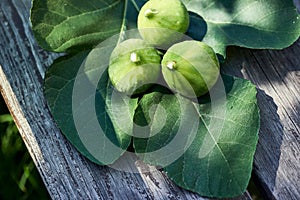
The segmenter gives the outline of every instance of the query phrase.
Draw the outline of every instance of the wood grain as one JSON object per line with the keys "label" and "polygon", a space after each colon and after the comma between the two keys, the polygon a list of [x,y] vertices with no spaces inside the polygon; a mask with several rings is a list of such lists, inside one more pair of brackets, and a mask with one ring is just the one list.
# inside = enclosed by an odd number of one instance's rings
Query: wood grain
{"label": "wood grain", "polygon": [[[146,165],[139,161],[130,166],[135,171],[140,171],[140,173],[121,172],[108,167],[103,167],[93,164],[79,154],[60,132],[51,116],[42,92],[44,74],[46,69],[59,54],[46,52],[39,48],[31,32],[29,20],[30,0],[0,0],[0,90],[14,118],[23,139],[39,171],[50,194],[53,199],[206,199],[197,195],[179,188],[168,179],[165,174],[151,166]],[[299,125],[300,101],[300,58],[300,41],[282,51],[261,50],[257,51],[231,47],[228,51],[228,61],[224,67],[224,72],[249,79],[259,88],[258,99],[261,110],[261,127],[260,136],[254,163],[254,175],[267,197],[274,199],[300,199],[300,129]],[[251,199],[248,193],[236,199]]]}

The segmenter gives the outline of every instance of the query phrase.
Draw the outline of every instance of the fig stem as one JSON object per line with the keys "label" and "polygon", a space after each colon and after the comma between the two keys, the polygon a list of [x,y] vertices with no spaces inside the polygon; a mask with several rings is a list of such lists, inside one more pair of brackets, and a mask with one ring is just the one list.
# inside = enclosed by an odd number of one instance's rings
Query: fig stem
{"label": "fig stem", "polygon": [[132,54],[131,52],[130,58],[131,62],[136,63],[140,61],[140,58],[137,53],[133,52]]}
{"label": "fig stem", "polygon": [[174,61],[169,61],[167,64],[167,68],[171,70],[175,70],[176,68],[176,62]]}
{"label": "fig stem", "polygon": [[157,14],[159,12],[155,9],[153,9],[149,8],[151,9],[146,9],[144,13],[145,17],[150,18]]}

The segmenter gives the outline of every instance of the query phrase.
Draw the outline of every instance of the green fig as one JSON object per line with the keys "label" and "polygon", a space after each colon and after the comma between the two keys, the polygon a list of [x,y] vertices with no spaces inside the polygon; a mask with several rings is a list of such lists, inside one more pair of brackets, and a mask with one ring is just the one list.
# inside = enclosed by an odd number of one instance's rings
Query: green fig
{"label": "green fig", "polygon": [[175,44],[168,49],[164,56],[162,60],[162,70],[163,76],[168,86],[173,90],[187,97],[193,98],[198,97],[208,92],[208,91],[216,82],[219,76],[220,72],[220,68],[218,60],[216,55],[212,48],[206,44],[198,41],[193,40],[191,41],[186,41]]}
{"label": "green fig", "polygon": [[138,21],[137,23],[139,31],[144,40],[151,44],[155,46],[169,46],[180,39],[187,30],[189,26],[189,15],[187,10],[183,3],[179,0],[149,0],[141,9],[138,16]]}
{"label": "green fig", "polygon": [[144,41],[140,39],[129,39],[121,43],[116,46],[111,55],[108,70],[109,77],[113,86],[119,91],[125,93],[129,95],[141,93],[145,91],[151,84],[156,82],[160,75],[160,64],[161,58],[157,50],[148,44]]}

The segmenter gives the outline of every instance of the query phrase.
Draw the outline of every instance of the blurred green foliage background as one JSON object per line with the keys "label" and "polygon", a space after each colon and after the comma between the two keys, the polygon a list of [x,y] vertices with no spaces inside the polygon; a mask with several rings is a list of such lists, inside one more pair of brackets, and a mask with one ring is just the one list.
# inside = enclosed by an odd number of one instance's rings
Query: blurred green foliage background
{"label": "blurred green foliage background", "polygon": [[29,154],[14,122],[5,104],[1,95],[0,96],[0,200],[12,200],[16,199],[20,200],[24,200],[31,199],[29,200],[37,199],[42,200],[47,199],[51,199],[32,160]]}

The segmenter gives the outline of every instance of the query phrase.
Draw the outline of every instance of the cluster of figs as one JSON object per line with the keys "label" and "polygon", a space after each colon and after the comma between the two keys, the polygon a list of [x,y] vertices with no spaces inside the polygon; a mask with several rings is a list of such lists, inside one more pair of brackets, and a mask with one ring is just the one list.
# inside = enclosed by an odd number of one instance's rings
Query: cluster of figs
{"label": "cluster of figs", "polygon": [[[119,91],[131,95],[145,92],[152,84],[156,83],[162,74],[165,81],[170,89],[184,96],[191,98],[198,97],[206,93],[216,82],[220,73],[220,66],[216,55],[212,48],[203,42],[192,40],[177,42],[187,30],[189,26],[189,14],[183,3],[179,0],[149,0],[141,9],[138,16],[138,30],[143,39],[127,39],[116,46],[111,55],[108,71],[109,77],[114,87]],[[163,46],[168,47],[164,54],[157,49]]]}

